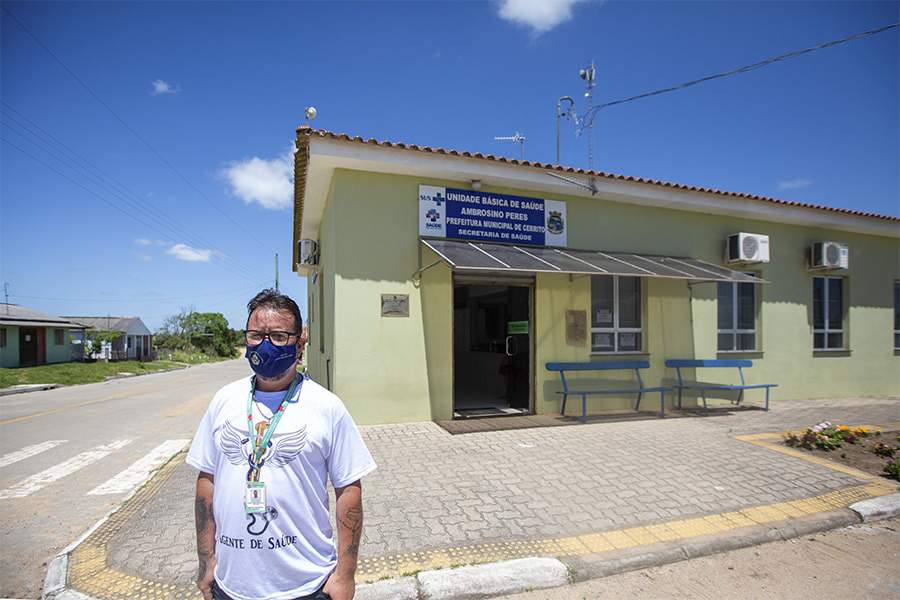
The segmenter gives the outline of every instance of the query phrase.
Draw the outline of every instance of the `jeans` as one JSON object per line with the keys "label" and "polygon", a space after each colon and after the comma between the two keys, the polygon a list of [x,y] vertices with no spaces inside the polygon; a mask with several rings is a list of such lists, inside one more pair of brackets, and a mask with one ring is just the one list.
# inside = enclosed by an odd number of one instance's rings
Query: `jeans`
{"label": "jeans", "polygon": [[[224,592],[217,584],[214,579],[212,586],[212,596],[214,600],[234,600]],[[293,600],[331,600],[331,597],[320,589],[317,591],[310,595],[299,597]]]}

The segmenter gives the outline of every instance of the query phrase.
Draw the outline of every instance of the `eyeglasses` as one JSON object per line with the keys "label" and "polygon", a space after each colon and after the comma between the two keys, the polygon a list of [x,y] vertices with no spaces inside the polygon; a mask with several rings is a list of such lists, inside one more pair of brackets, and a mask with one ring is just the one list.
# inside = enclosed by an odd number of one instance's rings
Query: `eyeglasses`
{"label": "eyeglasses", "polygon": [[285,331],[273,331],[267,332],[256,330],[246,330],[245,336],[247,345],[257,345],[261,343],[267,338],[276,346],[283,346],[287,345],[292,337],[295,337],[299,334]]}

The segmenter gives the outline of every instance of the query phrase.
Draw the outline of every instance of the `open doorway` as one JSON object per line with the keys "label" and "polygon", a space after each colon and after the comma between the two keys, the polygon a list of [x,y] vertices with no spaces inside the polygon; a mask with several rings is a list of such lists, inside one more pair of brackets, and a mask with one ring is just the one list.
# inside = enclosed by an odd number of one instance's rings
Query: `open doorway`
{"label": "open doorway", "polygon": [[531,288],[525,285],[507,285],[455,284],[454,292],[454,418],[465,418],[524,414],[530,413],[531,387]]}

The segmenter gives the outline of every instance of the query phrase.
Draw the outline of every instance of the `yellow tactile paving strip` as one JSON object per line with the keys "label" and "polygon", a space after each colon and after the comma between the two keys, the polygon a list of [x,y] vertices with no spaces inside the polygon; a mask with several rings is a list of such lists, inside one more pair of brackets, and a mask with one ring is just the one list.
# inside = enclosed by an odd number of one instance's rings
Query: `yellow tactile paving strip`
{"label": "yellow tactile paving strip", "polygon": [[94,531],[69,555],[67,579],[67,586],[99,599],[109,600],[202,598],[194,585],[178,585],[149,580],[122,572],[109,566],[107,562],[107,546],[118,530],[150,501],[183,460],[184,453],[179,453],[173,458],[143,487]]}
{"label": "yellow tactile paving strip", "polygon": [[[548,556],[561,557],[600,553],[666,542],[680,541],[703,535],[724,533],[742,528],[788,520],[846,507],[859,501],[896,492],[899,487],[882,478],[780,445],[784,432],[737,436],[739,440],[802,459],[868,482],[808,498],[753,507],[730,512],[568,537],[505,541],[365,558],[360,559],[356,579],[362,583],[411,574],[424,570],[492,562],[532,556]],[[148,580],[116,570],[107,565],[107,544],[121,527],[151,499],[180,463],[181,453],[168,462],[152,480],[87,538],[69,556],[68,587],[104,600],[197,598],[201,595],[193,586],[169,584]],[[888,429],[900,428],[900,423],[892,423],[882,427]]]}

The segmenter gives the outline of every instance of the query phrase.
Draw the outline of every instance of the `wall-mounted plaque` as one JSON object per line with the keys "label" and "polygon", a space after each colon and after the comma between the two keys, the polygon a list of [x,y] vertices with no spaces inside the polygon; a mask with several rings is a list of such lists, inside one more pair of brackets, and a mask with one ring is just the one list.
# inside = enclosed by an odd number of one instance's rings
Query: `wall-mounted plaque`
{"label": "wall-mounted plaque", "polygon": [[409,294],[381,294],[381,315],[384,317],[409,317]]}
{"label": "wall-mounted plaque", "polygon": [[587,338],[587,315],[586,311],[580,310],[566,310],[566,341],[567,345],[582,346],[586,344]]}

